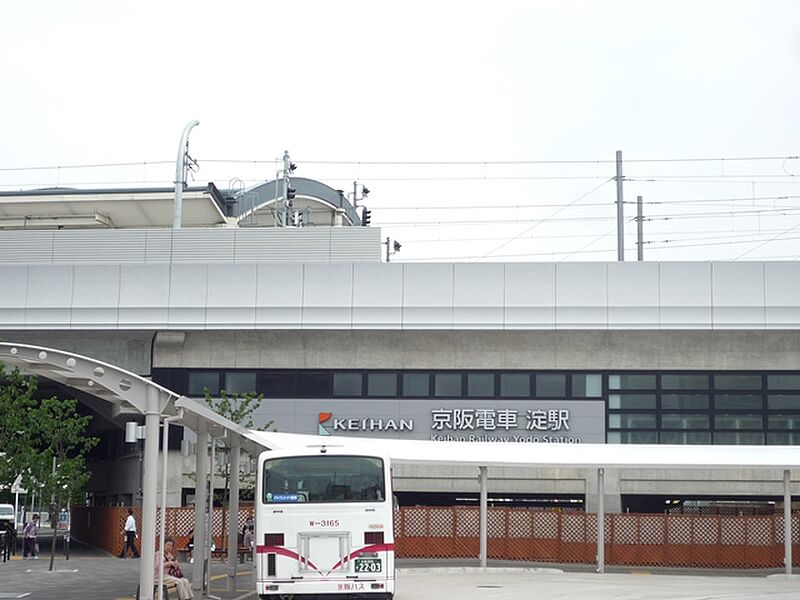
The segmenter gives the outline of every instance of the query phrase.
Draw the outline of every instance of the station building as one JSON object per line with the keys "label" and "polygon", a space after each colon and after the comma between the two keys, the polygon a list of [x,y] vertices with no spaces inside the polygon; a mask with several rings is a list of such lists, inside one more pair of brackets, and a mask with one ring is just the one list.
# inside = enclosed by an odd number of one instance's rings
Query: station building
{"label": "station building", "polygon": [[[184,192],[184,227],[172,229],[172,189],[46,190],[0,193],[0,339],[69,350],[118,365],[189,397],[254,391],[265,396],[254,423],[285,432],[346,436],[518,443],[520,452],[546,452],[555,444],[593,443],[636,444],[800,444],[800,262],[489,263],[383,264],[379,228],[362,227],[358,212],[343,193],[314,180],[291,179],[296,191],[294,227],[274,227],[280,191],[272,181],[247,191],[220,190],[212,184]],[[629,470],[606,473],[607,509],[661,512],[677,505],[710,503],[769,504],[782,495],[782,473]],[[138,451],[123,442],[124,423],[131,419],[69,382],[43,382],[44,390],[76,395],[93,418],[92,431],[103,439],[92,458],[91,502],[98,505],[137,502]],[[593,472],[566,469],[490,469],[490,497],[494,503],[592,509],[597,497]],[[477,502],[477,472],[471,469],[404,466],[393,470],[400,503],[457,504]],[[172,505],[192,500],[192,433],[173,432],[168,497]],[[800,493],[800,473],[794,473],[794,493]]]}

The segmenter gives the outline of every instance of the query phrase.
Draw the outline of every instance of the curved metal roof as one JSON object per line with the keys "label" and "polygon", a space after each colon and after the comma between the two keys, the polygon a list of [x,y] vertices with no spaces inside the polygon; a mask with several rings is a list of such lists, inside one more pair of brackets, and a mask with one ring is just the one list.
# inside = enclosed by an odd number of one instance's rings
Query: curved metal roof
{"label": "curved metal roof", "polygon": [[[291,187],[296,190],[297,197],[315,200],[329,206],[333,209],[343,210],[352,225],[361,225],[361,220],[354,206],[345,198],[344,193],[316,180],[292,177],[291,182]],[[240,219],[282,198],[282,191],[278,181],[271,180],[234,195],[237,201],[233,206],[231,216]]]}

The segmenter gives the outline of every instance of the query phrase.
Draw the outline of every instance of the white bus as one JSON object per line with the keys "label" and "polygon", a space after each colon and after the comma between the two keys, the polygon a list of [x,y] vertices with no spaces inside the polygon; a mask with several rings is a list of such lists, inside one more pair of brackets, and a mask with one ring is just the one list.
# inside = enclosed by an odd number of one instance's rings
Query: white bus
{"label": "white bus", "polygon": [[395,580],[392,488],[388,457],[377,454],[350,450],[343,447],[321,445],[300,450],[263,452],[259,458],[256,504],[256,588],[261,600],[324,596],[392,600]]}

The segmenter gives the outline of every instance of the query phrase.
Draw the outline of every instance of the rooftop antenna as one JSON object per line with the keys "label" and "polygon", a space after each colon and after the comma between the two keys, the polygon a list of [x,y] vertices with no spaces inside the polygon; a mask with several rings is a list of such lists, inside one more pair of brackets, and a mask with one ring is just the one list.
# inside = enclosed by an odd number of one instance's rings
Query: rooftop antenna
{"label": "rooftop antenna", "polygon": [[188,149],[188,139],[191,129],[200,124],[198,120],[193,120],[188,123],[183,131],[179,145],[176,163],[174,208],[173,228],[177,229],[181,228],[182,222],[182,195],[187,185],[186,181],[189,169],[197,166],[196,161],[189,156]]}

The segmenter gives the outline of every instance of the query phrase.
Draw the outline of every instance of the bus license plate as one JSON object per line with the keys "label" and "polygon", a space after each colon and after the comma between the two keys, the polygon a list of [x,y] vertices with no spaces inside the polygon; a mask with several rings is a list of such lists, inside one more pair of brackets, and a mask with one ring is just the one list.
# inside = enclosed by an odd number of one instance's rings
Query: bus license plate
{"label": "bus license plate", "polygon": [[381,571],[381,559],[377,558],[370,558],[366,559],[355,559],[355,573],[373,573]]}

